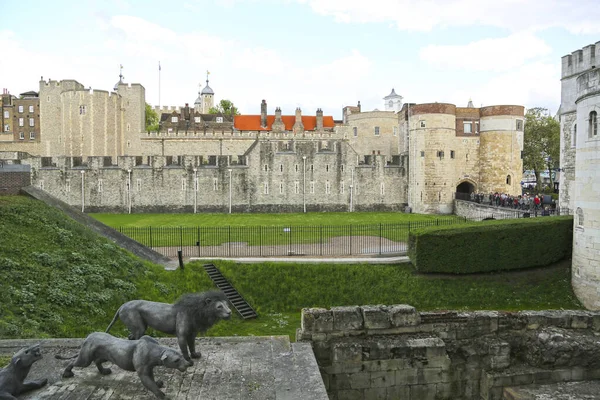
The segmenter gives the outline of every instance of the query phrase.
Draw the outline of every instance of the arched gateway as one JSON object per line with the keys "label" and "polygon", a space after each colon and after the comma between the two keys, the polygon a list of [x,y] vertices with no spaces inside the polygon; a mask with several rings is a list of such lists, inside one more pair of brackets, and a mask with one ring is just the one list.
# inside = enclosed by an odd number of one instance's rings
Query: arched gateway
{"label": "arched gateway", "polygon": [[469,194],[475,191],[475,187],[474,184],[468,181],[464,181],[457,185],[456,190],[457,193],[465,193]]}

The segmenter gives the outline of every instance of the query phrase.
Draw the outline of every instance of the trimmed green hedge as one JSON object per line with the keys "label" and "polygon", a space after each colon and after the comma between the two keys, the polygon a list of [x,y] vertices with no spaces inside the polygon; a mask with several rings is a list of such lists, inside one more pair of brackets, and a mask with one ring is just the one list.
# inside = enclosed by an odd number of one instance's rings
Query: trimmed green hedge
{"label": "trimmed green hedge", "polygon": [[452,226],[430,227],[418,229],[409,233],[409,258],[418,272],[454,273],[458,274],[518,269],[540,266],[545,266],[570,256],[572,250],[573,216],[535,218],[477,222]]}

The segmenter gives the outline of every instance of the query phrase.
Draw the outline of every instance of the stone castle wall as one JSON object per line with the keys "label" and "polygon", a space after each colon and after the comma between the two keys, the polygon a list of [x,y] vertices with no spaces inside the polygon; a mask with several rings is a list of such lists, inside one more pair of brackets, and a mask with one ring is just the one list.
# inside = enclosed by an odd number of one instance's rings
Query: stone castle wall
{"label": "stone castle wall", "polygon": [[402,210],[406,202],[403,189],[406,185],[406,175],[403,165],[388,163],[390,157],[376,156],[359,162],[358,156],[344,142],[304,140],[291,141],[257,140],[246,153],[233,156],[174,156],[100,157],[78,158],[73,157],[27,158],[21,161],[32,166],[32,184],[42,189],[68,204],[82,206],[85,211],[124,212],[227,212],[231,187],[232,212],[302,212],[305,201],[309,211],[347,211],[351,206],[356,211],[379,210]]}
{"label": "stone castle wall", "polygon": [[331,400],[372,399],[390,400],[403,399],[411,400],[446,399],[501,400],[504,387],[599,379],[600,375],[598,356],[600,349],[595,338],[600,331],[600,313],[581,311],[525,311],[512,313],[492,311],[458,312],[454,311],[434,312],[418,312],[409,305],[363,306],[302,309],[301,328],[297,330],[296,340],[311,342],[328,393]]}

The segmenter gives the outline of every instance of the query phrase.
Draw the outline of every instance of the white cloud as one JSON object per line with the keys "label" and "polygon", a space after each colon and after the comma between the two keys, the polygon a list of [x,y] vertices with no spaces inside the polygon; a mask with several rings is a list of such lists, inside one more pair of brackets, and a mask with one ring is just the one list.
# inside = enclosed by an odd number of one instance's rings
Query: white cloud
{"label": "white cloud", "polygon": [[529,33],[524,32],[514,34],[504,38],[479,40],[463,45],[452,45],[448,46],[430,45],[420,50],[421,59],[435,66],[442,68],[457,68],[465,70],[482,71],[506,71],[522,65],[531,59],[550,54],[553,50],[544,41]]}
{"label": "white cloud", "polygon": [[515,31],[527,29],[536,30],[552,27],[561,27],[573,33],[600,33],[600,26],[597,22],[600,17],[600,8],[595,0],[579,0],[575,2],[564,0],[511,0],[493,1],[471,0],[373,0],[369,1],[357,0],[296,0],[302,4],[308,4],[318,15],[331,16],[338,22],[343,23],[355,22],[361,23],[394,22],[399,30],[420,31],[429,31],[436,27],[448,27],[484,25],[505,28]]}

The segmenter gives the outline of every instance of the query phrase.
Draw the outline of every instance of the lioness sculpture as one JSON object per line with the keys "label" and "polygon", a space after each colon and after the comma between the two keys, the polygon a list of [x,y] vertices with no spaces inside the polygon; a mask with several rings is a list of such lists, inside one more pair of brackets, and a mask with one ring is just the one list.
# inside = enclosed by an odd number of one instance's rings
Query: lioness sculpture
{"label": "lioness sculpture", "polygon": [[162,381],[154,381],[153,367],[160,366],[177,369],[183,372],[193,364],[184,359],[182,355],[175,350],[161,345],[154,339],[148,336],[144,336],[138,340],[128,340],[116,338],[109,334],[101,332],[94,332],[87,337],[83,343],[78,355],[71,357],[63,357],[58,355],[54,356],[59,359],[66,359],[77,358],[68,365],[63,373],[64,379],[74,376],[72,369],[76,367],[88,367],[93,361],[100,373],[106,375],[112,372],[110,368],[105,368],[102,363],[109,361],[125,370],[137,372],[143,385],[160,399],[165,399],[165,394],[159,389],[164,386]]}
{"label": "lioness sculpture", "polygon": [[19,395],[28,391],[38,389],[47,384],[47,379],[32,381],[25,381],[32,365],[37,361],[43,358],[40,349],[39,344],[26,348],[24,348],[15,353],[10,362],[6,367],[0,370],[0,399],[5,400],[16,400]]}
{"label": "lioness sculpture", "polygon": [[187,294],[183,296],[174,304],[161,303],[142,300],[134,300],[123,304],[116,313],[106,330],[108,332],[119,317],[131,332],[129,338],[134,340],[140,338],[149,327],[168,334],[175,334],[182,353],[186,360],[191,361],[190,357],[199,358],[201,354],[195,351],[195,338],[199,332],[205,332],[221,319],[230,319],[231,313],[225,296],[220,290],[195,294]]}

